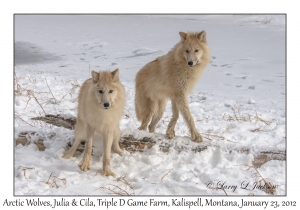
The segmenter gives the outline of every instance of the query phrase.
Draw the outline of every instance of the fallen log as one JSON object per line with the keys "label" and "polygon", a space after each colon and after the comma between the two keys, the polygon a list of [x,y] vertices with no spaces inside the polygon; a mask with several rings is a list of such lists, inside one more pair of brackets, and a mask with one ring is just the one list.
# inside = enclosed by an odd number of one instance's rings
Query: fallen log
{"label": "fallen log", "polygon": [[73,130],[76,123],[76,119],[74,118],[66,118],[59,115],[45,115],[43,118],[43,116],[32,118],[30,119],[35,120],[44,121],[45,123],[54,125],[60,127],[65,127],[65,128]]}
{"label": "fallen log", "polygon": [[[130,152],[143,152],[145,148],[149,149],[153,146],[158,143],[161,151],[168,152],[170,145],[164,144],[154,139],[146,137],[139,139],[134,138],[131,134],[126,136],[121,136],[119,143],[120,147]],[[72,117],[66,118],[59,115],[45,115],[47,116],[41,117],[30,118],[33,120],[40,120],[53,125],[60,127],[62,127],[73,130],[76,123],[76,118]],[[265,163],[271,160],[277,160],[286,161],[286,150],[279,150],[277,151],[262,151],[257,155],[252,163],[254,167],[258,168]],[[205,150],[209,147],[215,147],[212,145],[200,145],[191,149],[194,152],[201,152]],[[252,152],[248,149],[241,150],[234,150],[240,153],[248,154]],[[19,137],[23,139],[17,139],[17,142],[24,144],[24,135]],[[227,151],[230,153],[235,149]],[[179,153],[181,149],[177,149]],[[71,147],[71,141],[69,145]],[[78,149],[81,151],[82,153],[82,149]],[[84,142],[81,143],[84,144]]]}

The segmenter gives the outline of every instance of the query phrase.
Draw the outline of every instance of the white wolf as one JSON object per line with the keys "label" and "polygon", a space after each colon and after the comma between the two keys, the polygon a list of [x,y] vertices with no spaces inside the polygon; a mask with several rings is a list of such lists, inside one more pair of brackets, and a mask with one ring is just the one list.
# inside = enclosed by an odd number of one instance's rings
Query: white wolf
{"label": "white wolf", "polygon": [[69,158],[73,156],[81,141],[86,140],[83,158],[79,164],[79,168],[84,171],[90,169],[90,166],[92,147],[93,138],[102,137],[104,150],[103,161],[103,175],[110,176],[116,175],[110,170],[110,162],[111,148],[120,155],[122,155],[122,151],[119,146],[118,142],[120,138],[120,132],[119,123],[123,114],[125,103],[125,93],[124,88],[119,79],[119,71],[117,68],[115,71],[111,72],[106,71],[98,73],[92,70],[92,77],[84,82],[80,90],[78,101],[78,111],[74,134],[75,134],[75,141],[73,145],[67,153],[63,155],[63,158]]}
{"label": "white wolf", "polygon": [[202,137],[198,132],[188,106],[188,101],[187,96],[190,94],[206,66],[210,61],[210,51],[206,39],[206,31],[195,33],[188,33],[180,32],[181,41],[175,45],[173,49],[168,53],[145,65],[136,75],[136,85],[135,106],[137,118],[141,123],[140,129],[145,131],[149,122],[153,118],[148,128],[150,132],[154,132],[156,125],[161,118],[165,109],[167,99],[171,99],[173,115],[166,132],[167,136],[171,139],[175,136],[174,128],[179,116],[179,112],[182,114],[190,130],[192,140],[198,142],[202,142]]}

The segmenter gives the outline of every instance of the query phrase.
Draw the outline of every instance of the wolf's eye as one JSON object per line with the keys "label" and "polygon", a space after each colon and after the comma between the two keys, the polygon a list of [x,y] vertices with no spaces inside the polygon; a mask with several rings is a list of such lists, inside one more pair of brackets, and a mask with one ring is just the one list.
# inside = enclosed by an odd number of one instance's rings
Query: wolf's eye
{"label": "wolf's eye", "polygon": [[198,50],[195,50],[195,52],[198,52]]}
{"label": "wolf's eye", "polygon": [[101,90],[98,91],[100,92],[98,93],[103,94],[103,91]]}
{"label": "wolf's eye", "polygon": [[113,91],[114,90],[110,90],[109,93],[112,93]]}
{"label": "wolf's eye", "polygon": [[189,53],[189,50],[186,50],[186,53]]}

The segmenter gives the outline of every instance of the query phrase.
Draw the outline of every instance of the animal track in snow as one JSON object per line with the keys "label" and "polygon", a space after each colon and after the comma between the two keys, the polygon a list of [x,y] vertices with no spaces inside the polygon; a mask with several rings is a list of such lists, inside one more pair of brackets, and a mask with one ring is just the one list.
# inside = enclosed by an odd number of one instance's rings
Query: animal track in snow
{"label": "animal track in snow", "polygon": [[107,56],[107,54],[100,52],[95,52],[96,54],[97,55],[93,57],[96,58]]}
{"label": "animal track in snow", "polygon": [[218,65],[217,64],[213,64],[213,60],[217,59],[216,58],[215,56],[211,56],[211,60],[212,58],[211,62],[210,62],[213,67],[217,67]]}
{"label": "animal track in snow", "polygon": [[[79,47],[85,50],[91,50],[97,48],[101,48],[105,45],[102,44],[94,43],[82,43],[84,44],[79,44]],[[74,43],[73,45],[75,45]]]}
{"label": "animal track in snow", "polygon": [[245,79],[249,76],[244,75],[242,76],[237,76],[234,78],[241,79]]}
{"label": "animal track in snow", "polygon": [[122,57],[118,57],[121,58],[133,58],[135,57],[146,56],[148,55],[161,53],[164,52],[160,50],[156,51],[151,51],[147,49],[139,49],[135,50],[132,52],[134,55]]}
{"label": "animal track in snow", "polygon": [[247,88],[249,89],[255,89],[255,85],[252,85]]}
{"label": "animal track in snow", "polygon": [[267,82],[275,82],[272,80],[266,79],[262,79],[262,81]]}
{"label": "animal track in snow", "polygon": [[233,63],[217,64],[213,63],[216,58],[215,56],[210,57],[212,58],[211,65],[214,67],[221,66],[219,67],[231,68],[235,66],[237,64],[241,63],[245,61],[251,60],[253,59],[246,58],[236,59],[232,61],[234,61]]}
{"label": "animal track in snow", "polygon": [[101,44],[97,45],[87,48],[89,49],[86,50],[91,50],[95,48],[102,48],[104,46]]}
{"label": "animal track in snow", "polygon": [[253,60],[251,59],[246,58],[243,58],[234,60],[235,61],[240,61]]}
{"label": "animal track in snow", "polygon": [[221,67],[232,68],[233,66],[233,64],[225,64],[221,65]]}

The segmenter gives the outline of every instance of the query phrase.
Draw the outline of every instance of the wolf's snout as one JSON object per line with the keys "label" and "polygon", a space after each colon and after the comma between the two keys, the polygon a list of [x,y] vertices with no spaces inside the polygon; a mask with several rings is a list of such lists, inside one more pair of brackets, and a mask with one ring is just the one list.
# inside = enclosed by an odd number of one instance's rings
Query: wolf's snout
{"label": "wolf's snout", "polygon": [[106,109],[110,107],[110,103],[107,102],[103,104],[103,107]]}
{"label": "wolf's snout", "polygon": [[189,61],[188,64],[191,68],[193,65],[193,61]]}

